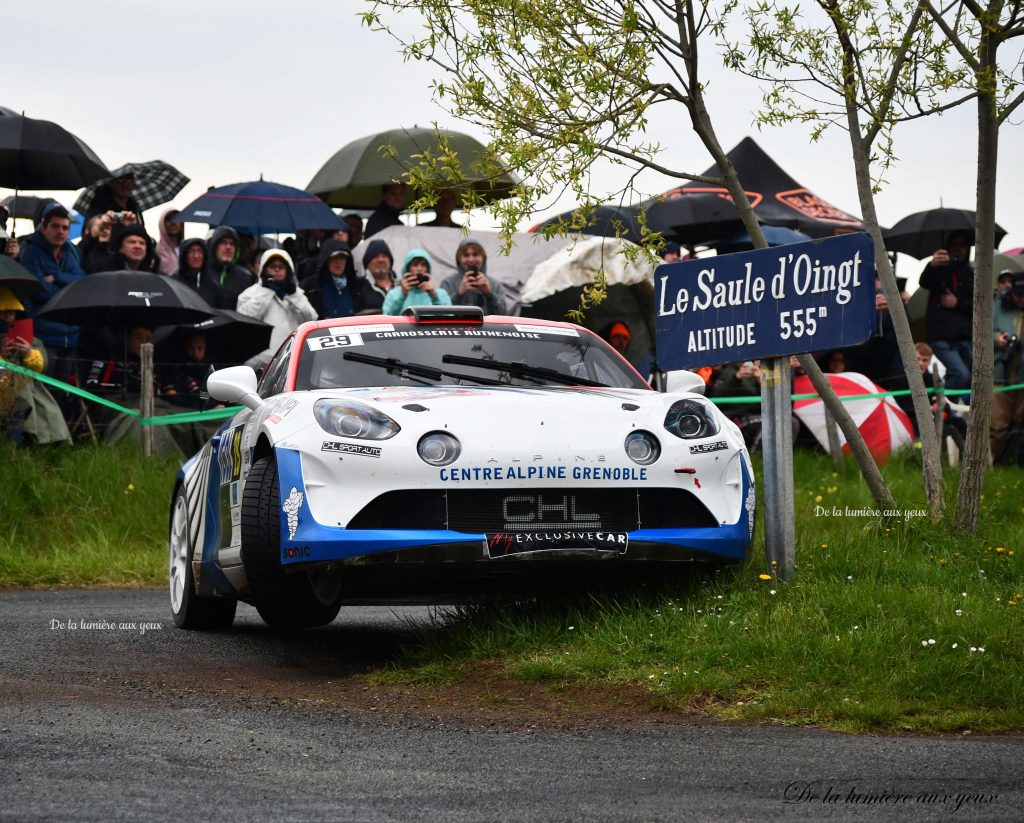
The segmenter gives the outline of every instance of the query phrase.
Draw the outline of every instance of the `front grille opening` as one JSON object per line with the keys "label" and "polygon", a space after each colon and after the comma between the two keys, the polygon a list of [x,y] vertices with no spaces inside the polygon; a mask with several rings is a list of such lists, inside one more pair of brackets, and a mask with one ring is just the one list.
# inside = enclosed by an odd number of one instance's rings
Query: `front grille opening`
{"label": "front grille opening", "polygon": [[704,505],[689,491],[672,488],[610,488],[604,489],[526,488],[519,489],[417,490],[386,492],[369,503],[348,524],[348,529],[451,530],[470,533],[491,533],[507,531],[538,531],[554,529],[617,531],[670,528],[713,528],[720,525]]}

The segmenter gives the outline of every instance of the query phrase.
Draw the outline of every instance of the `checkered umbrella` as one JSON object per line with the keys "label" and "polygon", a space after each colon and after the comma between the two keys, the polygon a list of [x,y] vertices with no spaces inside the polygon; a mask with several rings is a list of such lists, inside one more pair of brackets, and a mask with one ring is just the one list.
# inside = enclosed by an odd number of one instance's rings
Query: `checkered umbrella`
{"label": "checkered umbrella", "polygon": [[128,163],[114,170],[109,177],[102,178],[84,189],[75,202],[74,208],[84,214],[90,206],[98,188],[102,185],[125,175],[132,174],[135,178],[135,184],[132,195],[139,204],[140,210],[144,211],[171,201],[191,180],[168,163],[158,160],[145,162]]}

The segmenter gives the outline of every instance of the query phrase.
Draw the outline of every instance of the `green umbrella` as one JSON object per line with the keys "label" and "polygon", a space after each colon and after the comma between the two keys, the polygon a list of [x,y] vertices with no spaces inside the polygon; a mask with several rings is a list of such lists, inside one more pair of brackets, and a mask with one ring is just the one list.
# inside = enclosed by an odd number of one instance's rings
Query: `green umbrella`
{"label": "green umbrella", "polygon": [[[319,197],[332,207],[372,209],[380,203],[381,185],[407,181],[407,168],[420,164],[420,156],[427,152],[435,158],[440,154],[438,130],[429,128],[392,129],[365,136],[349,143],[333,155],[314,176],[306,189]],[[474,188],[488,199],[499,199],[510,196],[512,187],[519,183],[519,178],[510,172],[492,177],[479,168],[479,159],[485,147],[475,138],[458,132],[441,130],[449,147],[460,161],[462,180],[471,182]],[[406,206],[414,200],[414,192],[408,192]],[[394,153],[385,148],[394,147]]]}

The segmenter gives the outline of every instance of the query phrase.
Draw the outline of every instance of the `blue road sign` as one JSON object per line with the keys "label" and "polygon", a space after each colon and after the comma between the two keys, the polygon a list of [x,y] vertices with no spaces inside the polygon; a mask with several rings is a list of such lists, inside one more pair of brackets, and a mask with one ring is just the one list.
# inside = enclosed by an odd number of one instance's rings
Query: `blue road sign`
{"label": "blue road sign", "polygon": [[875,326],[875,272],[872,240],[868,234],[856,233],[789,245],[661,265],[656,269],[654,302],[658,366],[666,371],[857,345],[868,339]]}

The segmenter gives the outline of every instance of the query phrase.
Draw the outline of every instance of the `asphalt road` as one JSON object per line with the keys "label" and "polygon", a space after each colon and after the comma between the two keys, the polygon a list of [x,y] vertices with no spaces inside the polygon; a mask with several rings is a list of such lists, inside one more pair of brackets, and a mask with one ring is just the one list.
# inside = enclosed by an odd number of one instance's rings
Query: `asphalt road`
{"label": "asphalt road", "polygon": [[920,738],[851,736],[806,729],[717,725],[695,722],[622,728],[487,727],[471,715],[382,712],[343,698],[352,675],[385,665],[410,635],[410,622],[427,618],[425,609],[348,608],[325,630],[275,635],[245,606],[232,634],[206,635],[177,631],[169,619],[164,592],[3,592],[0,599],[0,820],[287,820],[430,821],[891,820],[1020,820],[1024,789],[1024,740],[1020,736]]}

